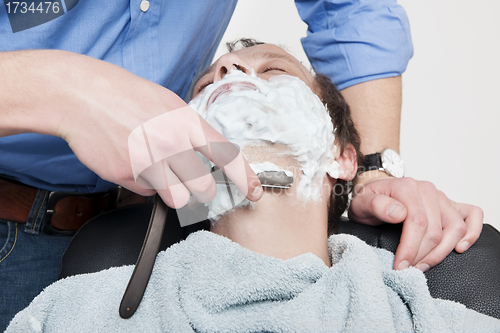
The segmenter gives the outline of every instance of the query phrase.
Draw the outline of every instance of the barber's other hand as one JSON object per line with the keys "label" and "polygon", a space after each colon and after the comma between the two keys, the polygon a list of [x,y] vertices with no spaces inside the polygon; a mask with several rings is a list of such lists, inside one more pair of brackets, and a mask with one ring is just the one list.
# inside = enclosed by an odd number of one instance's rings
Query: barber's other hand
{"label": "barber's other hand", "polygon": [[400,243],[395,254],[394,269],[403,269],[413,265],[424,271],[440,263],[454,248],[459,254],[468,249],[478,238],[482,230],[483,218],[483,211],[478,207],[472,205],[457,203],[449,199],[431,183],[426,181],[418,181],[408,177],[397,179],[389,176],[383,172],[375,171],[369,171],[361,174],[356,185],[355,192],[349,211],[349,218],[360,223],[371,225],[378,225],[384,222],[391,223],[404,223]]}
{"label": "barber's other hand", "polygon": [[[225,171],[228,176],[251,201],[259,200],[263,192],[258,179],[239,150],[232,145],[174,93],[157,84],[141,78],[117,66],[84,56],[67,54],[78,66],[72,65],[70,71],[63,74],[67,84],[60,87],[62,96],[66,96],[67,104],[62,117],[53,119],[57,125],[56,134],[65,139],[80,161],[102,178],[125,187],[141,195],[153,195],[157,191],[168,206],[179,209],[188,202],[191,192],[199,203],[210,201],[216,195],[216,185],[209,171],[204,166],[195,151],[202,153]],[[138,155],[144,157],[132,162],[141,165],[141,173],[136,184],[129,154],[129,136],[135,129],[139,129],[140,137],[144,140],[142,129],[148,136]],[[154,172],[146,168],[151,165],[151,158],[161,156],[160,162],[155,164],[157,168]],[[239,163],[230,163],[234,158]],[[220,148],[214,149],[214,145]]]}

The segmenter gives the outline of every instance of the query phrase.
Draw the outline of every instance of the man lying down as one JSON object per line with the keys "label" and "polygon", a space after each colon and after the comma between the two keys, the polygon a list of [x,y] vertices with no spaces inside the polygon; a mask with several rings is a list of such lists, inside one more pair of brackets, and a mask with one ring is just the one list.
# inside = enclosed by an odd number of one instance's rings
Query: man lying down
{"label": "man lying down", "polygon": [[334,221],[346,209],[347,197],[346,183],[355,177],[360,140],[350,118],[349,108],[331,81],[320,75],[314,77],[294,58],[278,46],[263,44],[246,47],[223,56],[195,86],[191,107],[232,142],[238,144],[256,172],[264,170],[283,170],[293,173],[294,183],[288,190],[276,191],[267,189],[261,200],[250,205],[244,200],[233,210],[224,190],[208,205],[213,220],[211,231],[199,231],[159,254],[145,295],[135,315],[128,319],[120,319],[118,307],[134,267],[128,266],[68,278],[51,285],[13,319],[6,332],[310,332],[500,332],[500,321],[467,309],[462,304],[431,298],[422,272],[415,268],[393,271],[393,253],[371,247],[351,235],[328,235]]}

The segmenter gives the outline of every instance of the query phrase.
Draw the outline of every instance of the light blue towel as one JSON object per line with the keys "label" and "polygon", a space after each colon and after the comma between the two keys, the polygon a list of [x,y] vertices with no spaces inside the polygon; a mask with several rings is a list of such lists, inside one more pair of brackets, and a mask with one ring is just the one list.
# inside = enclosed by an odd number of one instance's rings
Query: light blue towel
{"label": "light blue towel", "polygon": [[500,332],[500,321],[465,308],[462,304],[442,300],[432,299],[428,291],[423,273],[413,267],[400,272],[392,269],[393,253],[371,247],[355,237],[348,235],[334,235],[328,238],[332,267],[328,268],[320,258],[309,253],[287,260],[277,259],[252,252],[224,237],[205,231],[200,231],[191,235],[185,240],[160,253],[143,300],[134,316],[126,320],[119,317],[118,308],[133,268],[129,265],[96,273],[71,277],[55,283],[47,288],[25,309],[16,315],[8,328],[7,332],[204,332],[465,332]]}

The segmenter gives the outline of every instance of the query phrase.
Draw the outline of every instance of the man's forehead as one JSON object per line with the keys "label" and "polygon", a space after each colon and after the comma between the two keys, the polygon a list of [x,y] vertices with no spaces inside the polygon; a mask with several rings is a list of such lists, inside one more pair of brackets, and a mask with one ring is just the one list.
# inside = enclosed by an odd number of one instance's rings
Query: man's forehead
{"label": "man's forehead", "polygon": [[300,63],[296,59],[287,52],[281,48],[277,46],[270,44],[265,44],[263,45],[259,45],[237,51],[241,53],[241,55],[248,55],[249,58],[254,59],[279,59],[291,62],[292,63]]}

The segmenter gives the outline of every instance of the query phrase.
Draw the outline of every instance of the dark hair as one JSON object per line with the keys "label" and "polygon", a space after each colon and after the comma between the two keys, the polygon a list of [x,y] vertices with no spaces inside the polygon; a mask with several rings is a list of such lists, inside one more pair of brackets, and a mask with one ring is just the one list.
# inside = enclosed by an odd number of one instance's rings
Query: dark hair
{"label": "dark hair", "polygon": [[[242,38],[231,42],[227,42],[226,44],[228,51],[228,52],[232,52],[242,48],[246,48],[258,45],[266,44],[265,43],[249,38]],[[239,44],[240,45],[242,46],[240,48]]]}
{"label": "dark hair", "polygon": [[[340,149],[340,153],[343,153],[345,147],[350,144],[354,147],[356,154],[358,168],[362,163],[363,156],[360,151],[360,145],[361,141],[351,116],[350,108],[342,95],[330,78],[322,74],[315,74],[315,84],[321,100],[326,106],[332,119],[335,129],[335,141]],[[338,179],[335,187],[331,194],[328,209],[328,235],[335,233],[337,222],[348,207],[349,201],[349,194],[352,189],[352,181],[347,181]],[[342,191],[337,191],[338,187]]]}
{"label": "dark hair", "polygon": [[[316,73],[314,84],[319,96],[321,100],[326,106],[332,119],[335,129],[335,142],[340,148],[342,154],[347,145],[351,144],[356,150],[358,166],[361,165],[362,155],[360,152],[360,138],[352,120],[349,106],[331,79],[325,75]],[[328,205],[328,235],[335,233],[337,222],[348,207],[349,201],[349,194],[352,188],[352,182],[339,179],[330,197],[330,201]],[[240,49],[265,44],[254,39],[243,38],[234,41],[226,43],[229,53]],[[341,189],[339,192],[337,188]]]}

